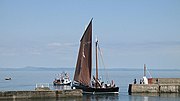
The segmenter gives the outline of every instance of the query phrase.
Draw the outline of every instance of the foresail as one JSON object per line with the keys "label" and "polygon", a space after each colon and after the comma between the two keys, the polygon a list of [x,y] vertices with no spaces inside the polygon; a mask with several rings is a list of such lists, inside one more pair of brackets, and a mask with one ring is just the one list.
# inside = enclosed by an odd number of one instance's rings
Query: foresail
{"label": "foresail", "polygon": [[74,81],[76,81],[82,83],[83,85],[90,86],[91,77],[92,63],[92,20],[91,20],[81,39],[80,42],[80,46],[78,56],[76,67],[75,73],[74,76]]}

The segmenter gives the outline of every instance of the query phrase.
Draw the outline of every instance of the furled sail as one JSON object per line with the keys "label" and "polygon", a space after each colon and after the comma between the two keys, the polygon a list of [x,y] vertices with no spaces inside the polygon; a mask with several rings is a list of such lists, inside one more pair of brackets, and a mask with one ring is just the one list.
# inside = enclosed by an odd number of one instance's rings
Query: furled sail
{"label": "furled sail", "polygon": [[76,67],[75,73],[74,76],[74,81],[78,82],[86,86],[90,86],[91,77],[92,65],[92,20],[91,20],[82,37],[80,41],[80,46],[78,56]]}

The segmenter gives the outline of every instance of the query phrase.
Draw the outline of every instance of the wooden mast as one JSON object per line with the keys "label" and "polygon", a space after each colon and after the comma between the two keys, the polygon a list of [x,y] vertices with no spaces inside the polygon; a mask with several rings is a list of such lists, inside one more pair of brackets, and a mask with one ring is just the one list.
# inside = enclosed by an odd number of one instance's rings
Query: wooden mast
{"label": "wooden mast", "polygon": [[96,80],[94,81],[96,81],[95,85],[96,83],[96,89],[98,85],[97,79],[98,81],[98,40],[96,38]]}
{"label": "wooden mast", "polygon": [[146,64],[144,64],[144,76],[146,76]]}

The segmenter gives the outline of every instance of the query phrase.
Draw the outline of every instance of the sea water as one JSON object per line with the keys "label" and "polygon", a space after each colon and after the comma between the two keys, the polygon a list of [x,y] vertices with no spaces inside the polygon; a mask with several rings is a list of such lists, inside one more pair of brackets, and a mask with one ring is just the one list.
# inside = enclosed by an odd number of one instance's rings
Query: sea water
{"label": "sea water", "polygon": [[[85,95],[84,94],[82,98],[71,98],[51,99],[45,99],[45,101],[63,101],[61,100],[69,101],[73,100],[74,101],[87,101],[85,100],[94,101],[180,101],[180,95],[178,94],[144,94],[132,95],[128,95],[128,85],[133,82],[134,79],[136,79],[138,84],[143,75],[143,70],[141,69],[128,69],[116,68],[114,69],[109,69],[105,71],[102,69],[99,71],[99,75],[102,80],[111,82],[111,80],[114,80],[115,84],[120,87],[120,93],[118,94],[113,94],[93,95]],[[59,87],[59,88],[53,86],[53,81],[56,77],[58,73],[59,74],[65,71],[69,74],[71,80],[73,79],[74,73],[74,68],[70,69],[41,69],[29,70],[25,69],[21,68],[23,69],[14,70],[16,69],[11,70],[11,69],[6,70],[2,70],[0,73],[0,91],[6,91],[27,90],[34,90],[37,83],[49,83],[50,87],[52,90],[59,89],[63,89],[63,87]],[[147,74],[148,77],[153,76],[151,77],[164,78],[179,78],[180,76],[180,70],[168,70],[160,69],[158,70],[150,70]],[[28,101],[44,101],[44,99],[28,99]],[[7,80],[3,79],[6,77],[10,77],[13,79],[11,80]],[[25,99],[20,99],[22,100],[17,100],[20,101],[25,101]]]}

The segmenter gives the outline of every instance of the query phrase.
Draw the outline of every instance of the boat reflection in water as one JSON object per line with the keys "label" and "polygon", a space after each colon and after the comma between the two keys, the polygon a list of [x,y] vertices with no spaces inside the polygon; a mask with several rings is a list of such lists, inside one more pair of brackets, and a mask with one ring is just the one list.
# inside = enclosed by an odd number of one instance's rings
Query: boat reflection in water
{"label": "boat reflection in water", "polygon": [[110,93],[108,94],[84,94],[83,97],[83,101],[119,101],[119,95],[117,94]]}

